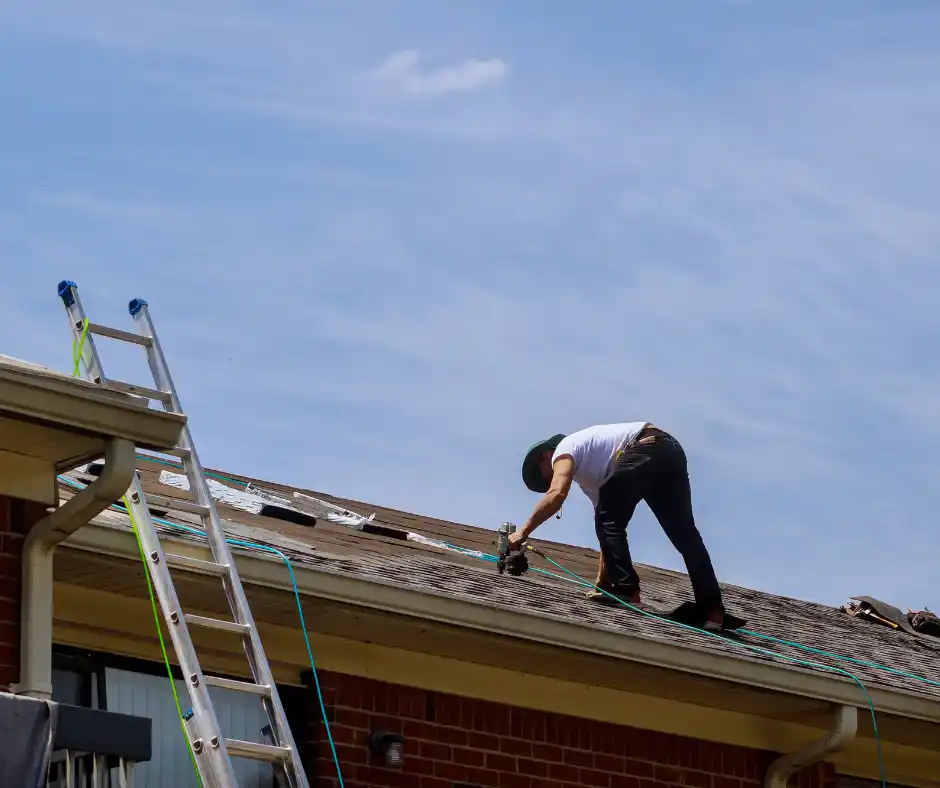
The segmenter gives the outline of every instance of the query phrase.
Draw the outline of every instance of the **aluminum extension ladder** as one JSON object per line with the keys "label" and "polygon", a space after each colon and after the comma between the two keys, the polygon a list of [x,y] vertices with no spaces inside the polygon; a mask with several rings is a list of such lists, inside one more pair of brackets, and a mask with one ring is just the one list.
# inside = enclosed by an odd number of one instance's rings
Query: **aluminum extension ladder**
{"label": "aluminum extension ladder", "polygon": [[[148,570],[184,677],[192,708],[184,717],[188,738],[204,788],[238,788],[231,756],[272,762],[290,788],[310,788],[242,585],[188,428],[185,424],[179,446],[163,453],[180,458],[196,502],[151,495],[150,502],[200,516],[215,561],[209,562],[163,552],[140,481],[136,476],[126,495],[148,562]],[[74,282],[62,281],[57,291],[65,306],[75,342],[82,345],[82,359],[88,379],[108,389],[158,402],[170,413],[183,413],[165,358],[151,320],[147,302],[137,298],[129,303],[129,311],[136,323],[137,333],[127,332],[88,322]],[[208,691],[209,685],[257,695],[267,714],[272,745],[224,738]],[[203,674],[188,628],[193,626],[240,634],[254,682],[242,682]],[[220,577],[233,618],[229,621],[198,616],[182,612],[169,568]],[[112,380],[104,375],[93,334],[144,347],[155,384],[155,389]]]}

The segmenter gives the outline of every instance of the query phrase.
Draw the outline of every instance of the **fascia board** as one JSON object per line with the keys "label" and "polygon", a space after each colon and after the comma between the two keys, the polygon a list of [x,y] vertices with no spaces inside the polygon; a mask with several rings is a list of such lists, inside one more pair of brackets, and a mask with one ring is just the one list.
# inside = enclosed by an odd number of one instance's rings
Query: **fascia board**
{"label": "fascia board", "polygon": [[[328,572],[299,563],[292,563],[299,593],[395,614],[404,615],[574,650],[606,656],[735,683],[867,710],[868,703],[859,686],[848,677],[761,661],[747,656],[729,656],[707,652],[676,641],[639,638],[570,621],[561,621],[533,611],[519,612],[465,601],[442,594],[405,589],[392,584]],[[136,560],[140,558],[134,535],[118,526],[104,525],[81,529],[62,546]],[[878,688],[867,688],[877,712],[940,724],[940,702],[908,692]],[[265,554],[236,551],[242,583],[292,592],[293,588],[282,560]],[[177,541],[192,548],[194,543],[163,536],[164,541]]]}
{"label": "fascia board", "polygon": [[0,363],[0,411],[49,425],[54,425],[66,430],[107,437],[118,437],[133,441],[138,447],[158,450],[176,445],[186,421],[185,416],[145,407],[132,401],[127,397],[85,381]]}

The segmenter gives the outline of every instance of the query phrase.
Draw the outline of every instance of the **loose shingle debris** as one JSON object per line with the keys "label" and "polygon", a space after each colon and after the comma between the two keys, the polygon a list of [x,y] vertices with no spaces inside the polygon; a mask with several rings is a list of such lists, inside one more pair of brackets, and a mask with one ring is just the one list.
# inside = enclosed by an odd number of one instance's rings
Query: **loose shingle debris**
{"label": "loose shingle debris", "polygon": [[898,608],[880,600],[865,596],[858,596],[853,598],[839,609],[850,615],[897,630],[901,630],[911,635],[926,635],[940,638],[940,618],[927,609],[917,612],[910,610],[905,614]]}
{"label": "loose shingle debris", "polygon": [[926,608],[921,611],[908,610],[908,618],[914,630],[922,634],[928,635],[933,637],[940,638],[940,617]]}
{"label": "loose shingle debris", "polygon": [[[209,477],[207,483],[210,494],[215,501],[249,513],[273,518],[301,525],[314,526],[317,521],[315,516],[302,511],[294,506],[290,501],[264,492],[249,484],[245,491],[237,490]],[[186,475],[163,470],[159,479],[161,484],[188,491],[190,487],[189,481]]]}

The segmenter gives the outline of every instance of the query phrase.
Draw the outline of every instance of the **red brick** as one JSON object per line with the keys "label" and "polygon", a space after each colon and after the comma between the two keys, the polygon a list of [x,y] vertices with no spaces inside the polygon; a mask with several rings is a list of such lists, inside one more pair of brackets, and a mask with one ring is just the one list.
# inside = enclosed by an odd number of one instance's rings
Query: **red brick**
{"label": "red brick", "polygon": [[594,758],[594,767],[599,770],[616,773],[623,773],[625,768],[625,759],[622,757],[595,753]]}
{"label": "red brick", "polygon": [[532,778],[527,775],[515,773],[501,773],[499,783],[499,788],[532,788],[533,784]]}
{"label": "red brick", "polygon": [[485,756],[481,751],[474,749],[454,748],[453,755],[454,762],[462,765],[476,767],[482,767],[485,763]]}
{"label": "red brick", "polygon": [[428,758],[434,760],[440,760],[449,761],[452,757],[452,747],[431,742],[420,742],[418,745],[418,754],[423,758]]}
{"label": "red brick", "polygon": [[514,737],[510,737],[500,740],[499,748],[501,752],[512,755],[523,756],[530,756],[532,753],[532,746],[530,742]]}
{"label": "red brick", "polygon": [[361,710],[339,707],[335,711],[333,718],[334,722],[338,724],[361,729],[368,729],[370,721],[368,713]]}
{"label": "red brick", "polygon": [[404,770],[375,767],[366,767],[356,771],[357,780],[368,786],[381,786],[385,788],[413,788],[415,779]]}
{"label": "red brick", "polygon": [[473,748],[493,751],[498,750],[500,741],[497,736],[475,732],[470,732],[468,739],[468,745]]}
{"label": "red brick", "polygon": [[581,769],[579,772],[579,780],[582,785],[587,786],[596,786],[599,788],[609,788],[611,780],[611,774],[591,769]]}
{"label": "red brick", "polygon": [[429,776],[422,776],[419,784],[421,788],[453,788],[453,782],[446,779]]}
{"label": "red brick", "polygon": [[527,774],[533,777],[547,777],[548,773],[548,766],[544,761],[525,758],[519,758],[517,762],[517,767],[520,772]]}
{"label": "red brick", "polygon": [[368,763],[368,752],[366,748],[348,744],[336,743],[336,752],[341,767],[345,764],[359,763],[364,764]]}
{"label": "red brick", "polygon": [[[325,671],[320,679],[329,703],[332,727],[349,788],[451,788],[456,781],[491,788],[758,788],[774,753],[733,747],[654,732],[435,693]],[[377,728],[402,732],[405,737],[405,764],[398,770],[370,762],[367,734]],[[316,702],[309,704],[308,736],[317,741],[314,748],[320,770],[319,783],[337,786]],[[827,765],[805,770],[793,783],[799,788],[834,788],[834,770]],[[5,648],[9,667],[0,673],[0,680],[9,680],[16,667],[16,640]],[[0,636],[13,634],[16,627],[12,623]],[[12,608],[0,606],[0,615]]]}
{"label": "red brick", "polygon": [[516,768],[516,760],[508,756],[495,753],[486,753],[486,768],[493,769],[502,772],[515,772]]}
{"label": "red brick", "polygon": [[469,770],[467,766],[448,762],[439,761],[434,763],[434,776],[444,778],[453,781],[467,780],[469,775]]}
{"label": "red brick", "polygon": [[624,773],[641,778],[652,778],[655,772],[655,768],[654,764],[636,759],[629,758],[624,760]]}
{"label": "red brick", "polygon": [[572,766],[560,763],[548,763],[548,777],[555,780],[576,781],[578,778],[578,771],[577,767]]}
{"label": "red brick", "polygon": [[620,774],[612,774],[611,779],[610,788],[640,788],[640,780],[637,778],[632,776]]}
{"label": "red brick", "polygon": [[435,697],[435,721],[438,725],[459,727],[461,724],[461,707],[460,703],[461,699],[456,697],[437,694]]}
{"label": "red brick", "polygon": [[594,764],[594,757],[592,753],[588,751],[572,750],[564,750],[563,763],[585,768],[592,768]]}
{"label": "red brick", "polygon": [[686,772],[680,769],[670,766],[655,765],[654,772],[655,779],[659,782],[674,785],[686,785],[685,778]]}
{"label": "red brick", "polygon": [[[0,631],[6,623],[18,632],[20,624],[20,606],[11,599],[0,599]],[[11,642],[5,638],[2,631],[0,632],[0,641],[8,643]],[[14,635],[14,640],[17,636],[18,635]]]}
{"label": "red brick", "polygon": [[402,734],[409,740],[415,739],[436,740],[439,731],[446,730],[430,723],[409,720],[404,722]]}
{"label": "red brick", "polygon": [[548,762],[552,761],[557,762],[561,762],[563,757],[563,750],[559,747],[551,745],[539,744],[533,744],[532,751],[532,756],[543,761]]}
{"label": "red brick", "polygon": [[15,578],[20,577],[22,564],[20,557],[4,553],[0,555],[0,576]]}
{"label": "red brick", "polygon": [[7,666],[5,667],[17,666],[19,661],[19,645],[18,641],[14,643],[4,643],[0,642],[0,666]]}
{"label": "red brick", "polygon": [[18,608],[14,607],[14,611],[9,612],[0,610],[0,643],[11,644],[19,643],[19,635],[20,629],[19,624],[9,620],[3,620],[18,614]]}
{"label": "red brick", "polygon": [[21,585],[20,578],[0,575],[0,599],[8,599],[18,603],[21,597],[20,593]]}
{"label": "red brick", "polygon": [[25,535],[4,531],[0,531],[0,553],[10,556],[19,560],[22,556],[22,552],[25,541]]}
{"label": "red brick", "polygon": [[483,769],[470,768],[468,774],[468,782],[473,785],[484,786],[487,788],[497,788],[499,785],[500,773],[496,771]]}
{"label": "red brick", "polygon": [[457,728],[443,727],[437,726],[435,737],[439,742],[456,746],[464,746],[468,743],[469,737],[468,732]]}

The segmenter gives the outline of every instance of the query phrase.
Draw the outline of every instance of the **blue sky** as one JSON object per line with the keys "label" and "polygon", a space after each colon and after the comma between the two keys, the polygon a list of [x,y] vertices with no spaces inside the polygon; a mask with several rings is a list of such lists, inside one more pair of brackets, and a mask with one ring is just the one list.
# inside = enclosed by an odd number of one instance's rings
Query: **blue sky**
{"label": "blue sky", "polygon": [[[206,464],[487,527],[524,519],[535,500],[521,485],[518,465],[534,439],[600,422],[648,419],[675,433],[688,448],[698,520],[722,580],[838,605],[852,594],[873,594],[903,607],[940,606],[936,588],[940,366],[936,350],[940,326],[940,152],[940,6],[933,2],[626,2],[560,3],[452,2],[164,3],[88,0],[82,4],[7,2],[0,9],[0,252],[0,351],[66,370],[71,356],[68,331],[54,287],[61,278],[76,279],[93,320],[130,327],[124,306],[135,295],[148,298]],[[630,526],[635,559],[679,569],[681,562],[644,507]],[[590,506],[578,491],[539,535],[593,545]],[[108,347],[111,375],[144,379],[143,359]]]}

